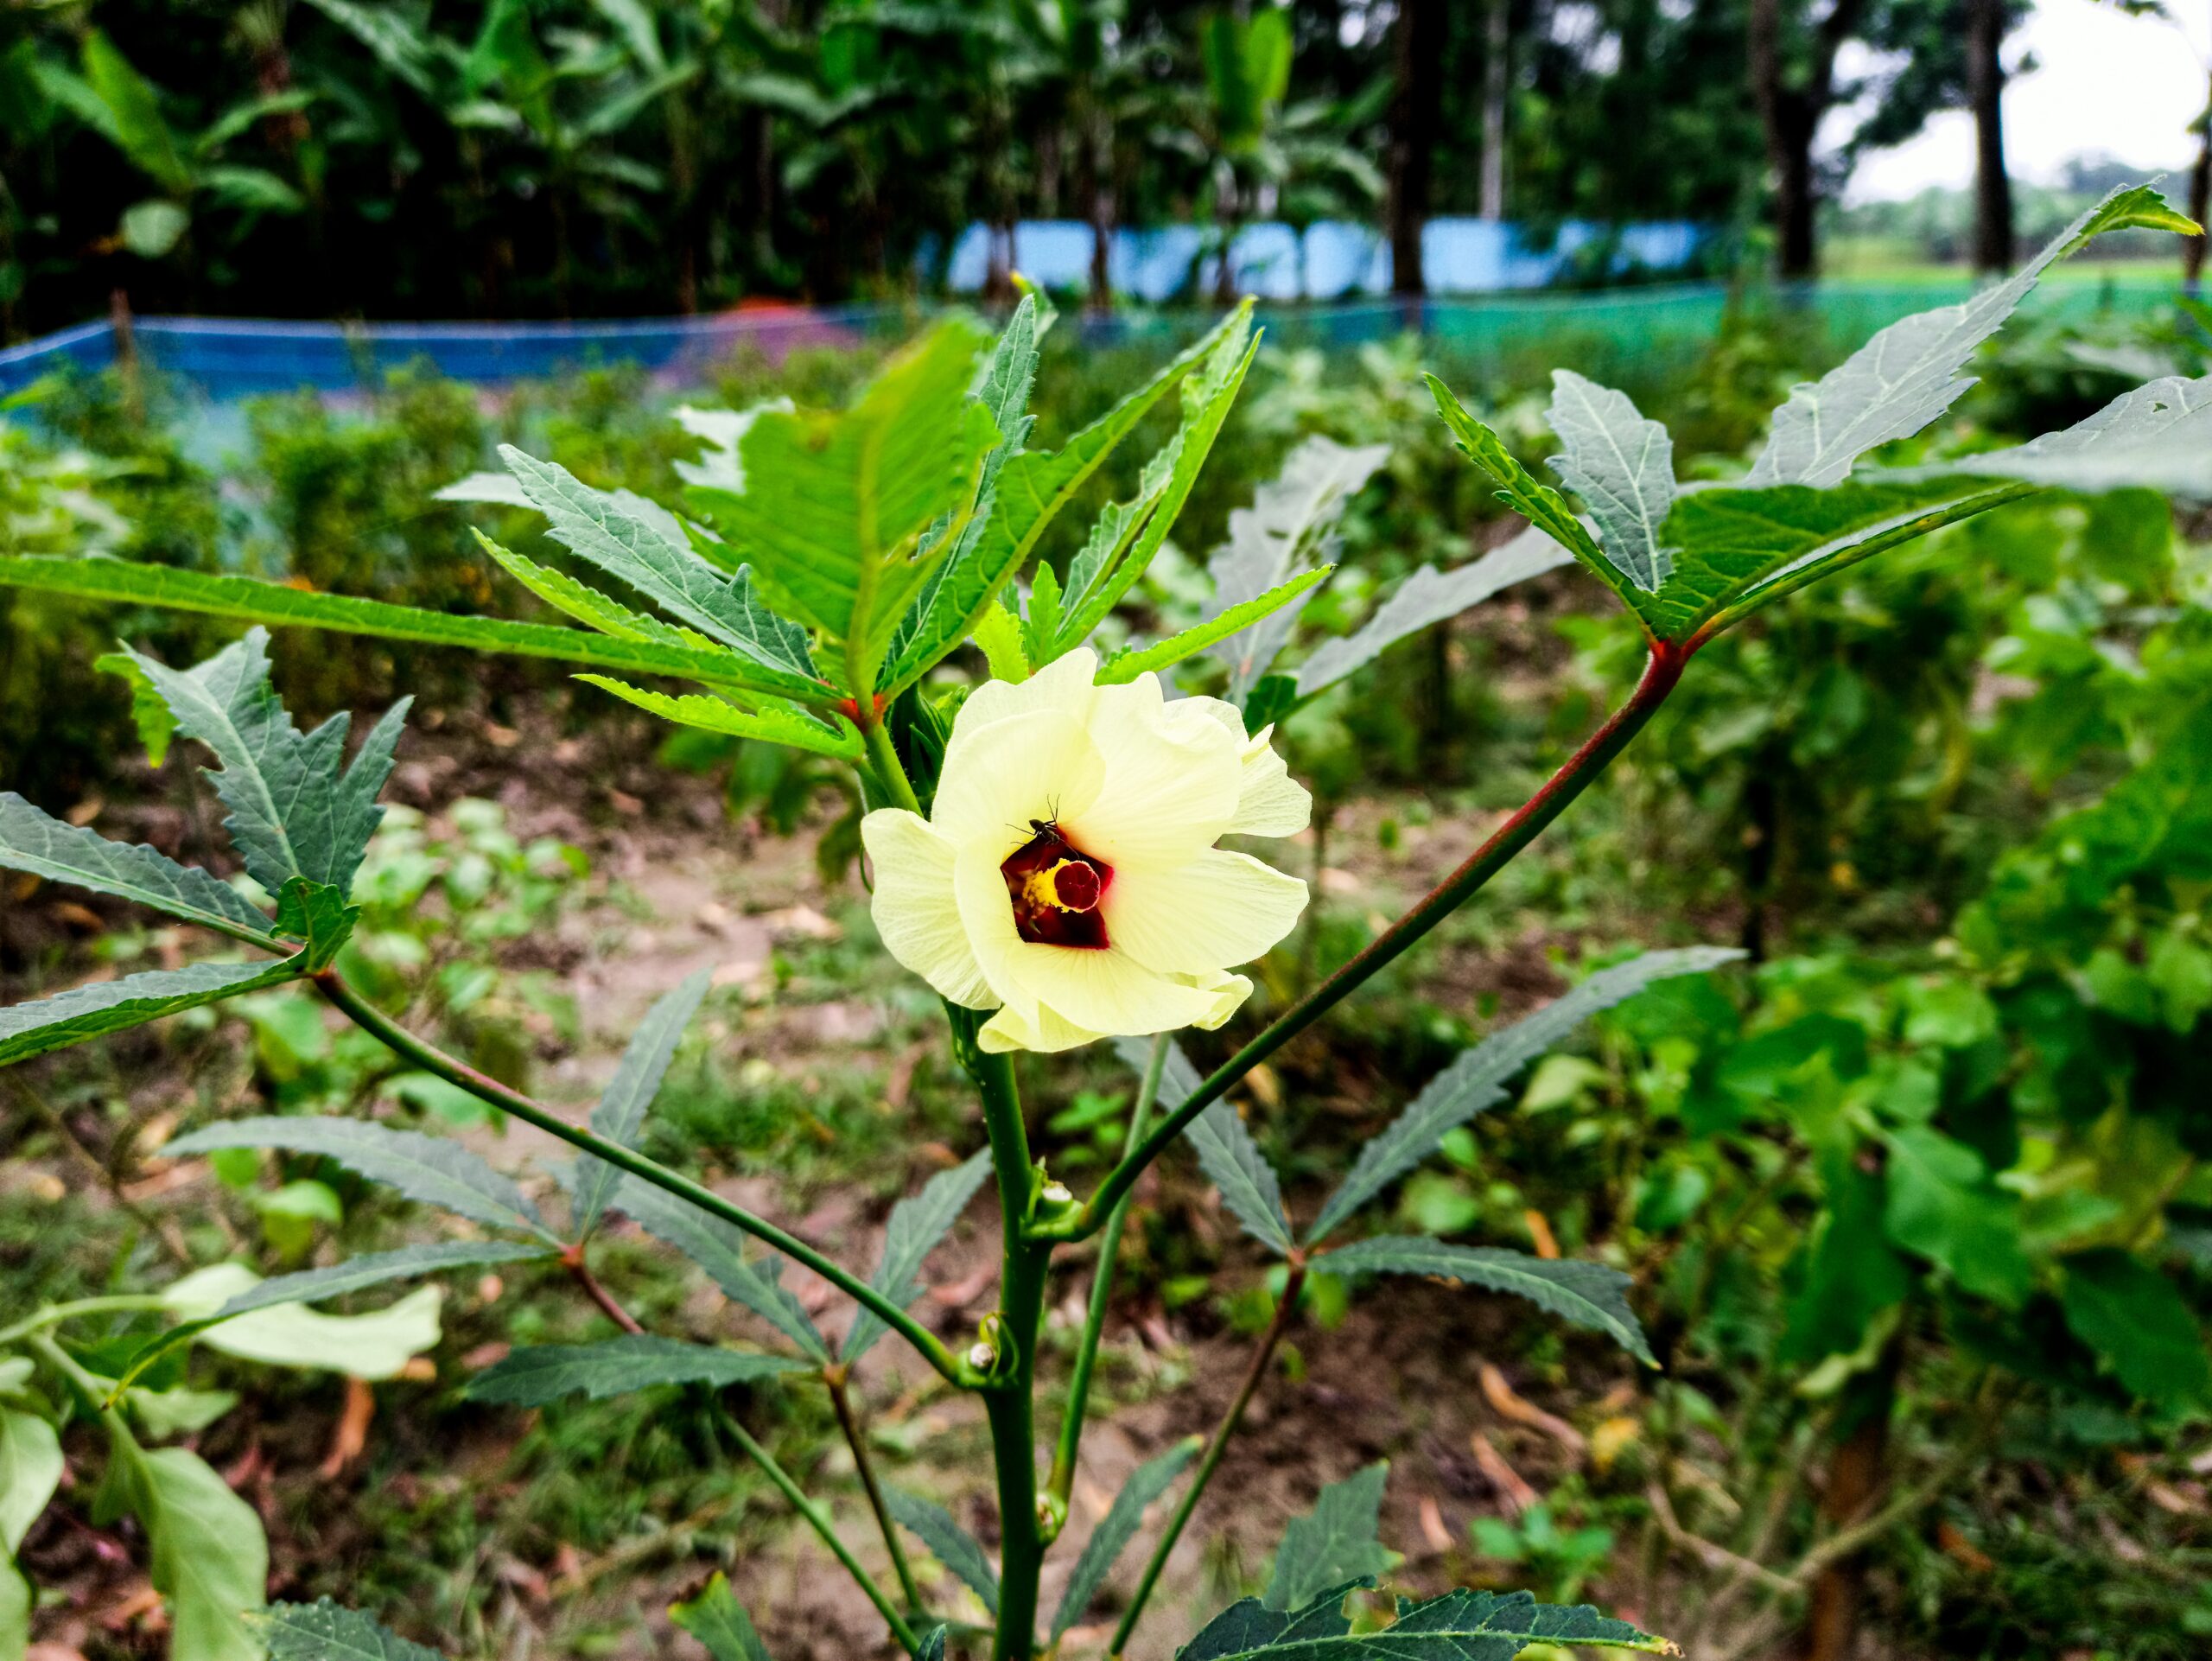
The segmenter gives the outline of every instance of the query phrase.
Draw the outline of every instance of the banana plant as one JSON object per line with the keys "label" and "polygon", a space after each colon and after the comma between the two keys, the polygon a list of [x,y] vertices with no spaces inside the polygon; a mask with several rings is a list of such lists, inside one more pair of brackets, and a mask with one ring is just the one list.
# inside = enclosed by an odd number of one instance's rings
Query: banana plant
{"label": "banana plant", "polygon": [[234,105],[195,135],[179,132],[162,112],[160,93],[100,30],[90,29],[83,36],[79,72],[44,56],[32,60],[35,84],[48,99],[113,145],[156,191],[122,211],[112,245],[146,259],[158,259],[175,250],[199,217],[213,211],[237,214],[241,232],[263,213],[291,214],[301,210],[304,200],[292,185],[266,169],[224,162],[223,150],[268,116],[296,113],[310,103],[310,95],[296,89],[269,93]]}

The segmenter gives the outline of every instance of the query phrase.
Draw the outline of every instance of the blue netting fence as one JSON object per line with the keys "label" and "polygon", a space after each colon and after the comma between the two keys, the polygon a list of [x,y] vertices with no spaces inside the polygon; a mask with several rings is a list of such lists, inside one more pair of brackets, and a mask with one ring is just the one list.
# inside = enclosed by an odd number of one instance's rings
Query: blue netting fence
{"label": "blue netting fence", "polygon": [[[129,349],[138,365],[215,404],[304,389],[341,396],[376,385],[386,372],[422,362],[454,380],[491,386],[600,366],[635,365],[670,388],[704,385],[717,366],[751,352],[777,363],[795,349],[848,346],[905,336],[929,315],[926,305],[761,309],[678,318],[565,322],[344,324],[171,316],[138,316],[128,326]],[[1723,283],[1680,283],[1598,291],[1260,305],[1261,317],[1274,345],[1344,349],[1417,331],[1457,362],[1497,367],[1557,353],[1596,362],[1604,353],[1636,360],[1692,353],[1714,336],[1732,300]],[[1834,283],[1761,292],[1747,303],[1810,316],[1836,342],[1847,347],[1902,315],[1965,298],[1971,288],[1964,278],[1946,282]],[[116,326],[103,320],[0,351],[0,394],[18,392],[50,373],[99,371],[116,363],[125,347]],[[2174,290],[2167,283],[2075,280],[2046,283],[2028,306],[2031,315],[2078,321],[2145,318],[2171,309]],[[1159,309],[1090,315],[1071,311],[1064,321],[1089,347],[1188,339],[1217,313]]]}

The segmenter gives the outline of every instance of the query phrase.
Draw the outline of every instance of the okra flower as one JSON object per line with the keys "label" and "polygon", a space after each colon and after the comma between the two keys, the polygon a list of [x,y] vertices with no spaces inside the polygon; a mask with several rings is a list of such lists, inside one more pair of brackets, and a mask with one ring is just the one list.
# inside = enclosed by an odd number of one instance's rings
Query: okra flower
{"label": "okra flower", "polygon": [[1290,932],[1306,903],[1306,885],[1247,855],[1215,847],[1223,835],[1291,836],[1306,826],[1311,802],[1262,733],[1249,737],[1235,707],[1211,697],[1166,701],[1154,674],[1119,685],[1095,686],[1096,657],[1079,648],[1020,684],[990,681],[970,695],[954,723],[930,818],[897,808],[870,812],[861,830],[874,869],[874,920],[890,953],[954,1003],[996,1012],[981,1030],[985,1050],[1059,1051],[1108,1036],[1220,1026],[1251,992],[1250,981],[1229,971],[1259,957]]}

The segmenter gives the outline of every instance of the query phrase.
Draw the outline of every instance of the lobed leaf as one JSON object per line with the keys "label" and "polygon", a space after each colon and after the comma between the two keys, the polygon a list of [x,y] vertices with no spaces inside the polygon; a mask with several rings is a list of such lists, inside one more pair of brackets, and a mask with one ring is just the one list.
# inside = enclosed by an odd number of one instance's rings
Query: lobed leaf
{"label": "lobed leaf", "polygon": [[1673,557],[1661,536],[1675,496],[1671,439],[1662,423],[1643,417],[1625,394],[1595,385],[1571,371],[1556,370],[1548,419],[1563,445],[1553,465],[1567,486],[1582,498],[1598,525],[1599,543],[1609,561],[1639,590],[1656,592],[1672,570]]}
{"label": "lobed leaf", "polygon": [[150,971],[82,986],[54,996],[0,1008],[0,1067],[177,1012],[293,979],[306,971],[303,954],[273,963],[223,964],[202,963],[172,971]]}
{"label": "lobed leaf", "polygon": [[1316,1267],[1343,1275],[1382,1273],[1428,1276],[1517,1295],[1578,1326],[1605,1333],[1647,1365],[1657,1365],[1626,1297],[1631,1277],[1605,1264],[1585,1261],[1548,1260],[1503,1249],[1450,1244],[1425,1237],[1383,1236],[1357,1242],[1316,1259]]}
{"label": "lobed leaf", "polygon": [[1116,1497],[1107,1514],[1094,1529],[1073,1567],[1052,1625],[1052,1639],[1054,1643],[1083,1616],[1115,1562],[1141,1525],[1145,1510],[1164,1494],[1199,1449],[1202,1439],[1192,1435],[1134,1470]]}
{"label": "lobed leaf", "polygon": [[2212,375],[2194,379],[2167,376],[2138,387],[2075,425],[2014,448],[1974,455],[1919,471],[1947,471],[2006,478],[2085,493],[2140,487],[2199,500],[2212,497]]}
{"label": "lobed leaf", "polygon": [[492,1226],[515,1229],[555,1241],[533,1205],[515,1184],[470,1150],[448,1139],[340,1117],[266,1116],[222,1122],[199,1129],[165,1145],[164,1156],[184,1157],[236,1148],[274,1149],[327,1157],[371,1180],[386,1183],[408,1198]]}
{"label": "lobed leaf", "polygon": [[[591,665],[628,672],[677,676],[717,684],[757,685],[754,670],[722,650],[710,652],[636,641],[546,625],[443,613],[245,578],[136,563],[104,557],[74,557],[0,555],[0,585],[230,617],[269,626],[327,629],[346,633]],[[817,685],[811,695],[826,698],[829,688]]]}
{"label": "lobed leaf", "polygon": [[128,682],[130,691],[132,720],[151,765],[157,769],[164,765],[168,750],[176,730],[176,721],[149,678],[128,653],[118,652],[104,654],[94,659],[93,667],[99,671],[116,674]]}
{"label": "lobed leaf", "polygon": [[1289,1521],[1274,1560],[1262,1607],[1273,1612],[1304,1608],[1332,1589],[1385,1575],[1402,1560],[1400,1555],[1382,1545],[1378,1537],[1381,1503],[1389,1467],[1388,1461],[1378,1461],[1342,1480],[1323,1486],[1311,1511]]}
{"label": "lobed leaf", "polygon": [[949,319],[899,354],[845,412],[764,410],[751,423],[740,444],[746,485],[742,493],[692,486],[691,500],[802,610],[806,620],[848,643],[848,658],[872,669],[910,599],[948,549],[942,539],[923,557],[923,537],[941,518],[967,507],[981,461],[1001,437],[988,411],[969,396],[978,342],[972,324]]}
{"label": "lobed leaf", "polygon": [[982,1545],[944,1508],[928,1499],[888,1486],[882,1492],[886,1507],[894,1521],[920,1539],[953,1575],[974,1590],[994,1620],[999,1609],[998,1576]]}
{"label": "lobed leaf", "polygon": [[1258,1599],[1247,1599],[1226,1610],[1177,1653],[1177,1661],[1509,1661],[1531,1645],[1591,1645],[1667,1655],[1680,1654],[1673,1644],[1584,1606],[1567,1607],[1538,1604],[1529,1594],[1453,1590],[1423,1603],[1401,1601],[1395,1623],[1382,1630],[1353,1634],[1341,1608],[1347,1594],[1369,1581],[1362,1580],[1335,1587],[1304,1607],[1290,1612],[1269,1610]]}
{"label": "lobed leaf", "polygon": [[835,726],[790,709],[770,708],[748,711],[717,697],[689,694],[671,697],[594,673],[583,673],[575,678],[675,723],[846,759],[858,759],[863,751],[858,733],[846,724]]}
{"label": "lobed leaf", "polygon": [[267,1647],[268,1661],[444,1661],[439,1652],[394,1634],[368,1615],[323,1598],[310,1605],[280,1603],[270,1606],[254,1624]]}
{"label": "lobed leaf", "polygon": [[1884,443],[1919,432],[1975,383],[1958,372],[1971,355],[2001,327],[2050,265],[2102,232],[2128,227],[2163,229],[2190,234],[2196,227],[2166,206],[2152,187],[2118,188],[2057,235],[2012,277],[1958,305],[1931,309],[1888,326],[1818,382],[1798,385],[1774,417],[1769,440],[1744,482],[1750,487],[1789,484],[1823,487],[1842,482],[1859,456]]}
{"label": "lobed leaf", "polygon": [[[711,983],[712,969],[701,969],[655,1002],[632,1036],[614,1074],[589,1117],[594,1132],[626,1148],[634,1148],[645,1117],[659,1090],[683,1034]],[[622,1173],[594,1155],[582,1153],[575,1160],[571,1233],[579,1241],[590,1234],[620,1183]]]}
{"label": "lobed leaf", "polygon": [[806,1370],[806,1363],[785,1357],[732,1350],[638,1333],[586,1345],[542,1345],[516,1350],[470,1379],[463,1393],[472,1400],[533,1408],[579,1392],[595,1401],[648,1388],[676,1384],[702,1384],[718,1388]]}
{"label": "lobed leaf", "polygon": [[776,614],[758,597],[748,571],[741,566],[734,577],[698,555],[672,515],[629,492],[603,493],[586,486],[556,464],[539,461],[512,446],[502,445],[499,453],[527,497],[549,520],[549,533],[573,552],[633,587],[672,615],[750,659],[760,685],[791,697],[820,698],[826,690],[810,655],[805,630]]}
{"label": "lobed leaf", "polygon": [[[900,1308],[911,1305],[919,1294],[918,1273],[925,1258],[950,1230],[991,1170],[988,1148],[956,1167],[931,1178],[919,1194],[899,1200],[888,1219],[880,1258],[869,1283]],[[849,1365],[889,1330],[875,1310],[863,1305],[859,1308],[841,1348],[841,1359]]]}
{"label": "lobed leaf", "polygon": [[1292,449],[1274,479],[1257,487],[1251,506],[1230,514],[1228,539],[1208,560],[1208,573],[1214,587],[1201,627],[1244,610],[1246,620],[1225,632],[1211,652],[1230,669],[1229,700],[1239,703],[1287,641],[1297,611],[1281,609],[1288,600],[1303,596],[1304,588],[1258,612],[1249,609],[1332,557],[1336,526],[1348,502],[1389,457],[1389,445],[1351,447],[1314,435]]}
{"label": "lobed leaf", "polygon": [[1741,951],[1718,947],[1652,951],[1598,972],[1551,1004],[1464,1052],[1434,1077],[1393,1123],[1366,1143],[1350,1174],[1329,1198],[1306,1235],[1307,1246],[1315,1245],[1388,1185],[1427,1156],[1445,1134],[1501,1100],[1509,1080],[1592,1015],[1618,1004],[1663,978],[1702,972],[1743,957]]}
{"label": "lobed leaf", "polygon": [[376,799],[392,768],[394,750],[410,699],[403,698],[371,729],[349,765],[343,754],[351,717],[341,712],[304,735],[295,728],[270,681],[266,630],[255,627],[236,643],[187,671],[124,648],[168,706],[181,732],[205,744],[223,765],[208,775],[230,812],[224,823],[252,876],[273,894],[296,876],[349,894],[353,879],[384,811]]}
{"label": "lobed leaf", "polygon": [[334,887],[295,876],[285,882],[280,893],[275,926],[278,934],[302,942],[305,970],[312,975],[329,967],[353,932],[360,914],[360,907],[346,904],[344,894]]}
{"label": "lobed leaf", "polygon": [[87,828],[74,827],[49,816],[12,792],[0,792],[0,866],[138,903],[171,916],[270,949],[279,946],[268,917],[227,885],[202,870],[177,863],[148,845],[111,842]]}
{"label": "lobed leaf", "polygon": [[1535,480],[1512,455],[1492,429],[1472,418],[1441,380],[1429,374],[1426,379],[1437,408],[1461,451],[1491,476],[1500,487],[1496,496],[1566,549],[1617,593],[1641,617],[1643,614],[1636,598],[1643,590],[1607,557],[1562,495]]}
{"label": "lobed leaf", "polygon": [[1309,593],[1335,571],[1332,564],[1306,571],[1271,589],[1151,646],[1123,649],[1107,659],[1096,676],[1096,684],[1122,684],[1169,667],[1239,633],[1253,631],[1271,617],[1281,616],[1286,627]]}
{"label": "lobed leaf", "polygon": [[1193,1145],[1202,1170],[1220,1191],[1226,1204],[1241,1222],[1246,1232],[1286,1258],[1294,1249],[1277,1177],[1233,1105],[1224,1099],[1215,1101],[1186,1128],[1184,1135]]}
{"label": "lobed leaf", "polygon": [[719,653],[728,651],[706,636],[636,611],[562,571],[541,564],[508,549],[475,530],[474,536],[485,554],[539,599],[588,627],[619,639],[654,641],[685,650]]}
{"label": "lobed leaf", "polygon": [[805,1309],[779,1280],[783,1260],[769,1253],[758,1263],[748,1263],[744,1255],[745,1236],[726,1222],[663,1190],[625,1175],[610,1203],[649,1232],[682,1252],[709,1276],[728,1296],[762,1317],[817,1363],[828,1364],[831,1353]]}
{"label": "lobed leaf", "polygon": [[1364,666],[1398,640],[1454,615],[1510,585],[1575,561],[1573,554],[1533,525],[1502,545],[1468,563],[1441,573],[1427,564],[1417,569],[1353,635],[1322,643],[1299,667],[1295,675],[1295,695],[1301,700],[1313,697]]}
{"label": "lobed leaf", "polygon": [[671,1620],[700,1641],[715,1661],[771,1661],[767,1652],[747,1613],[737,1601],[723,1572],[717,1570],[695,1597],[670,1606]]}

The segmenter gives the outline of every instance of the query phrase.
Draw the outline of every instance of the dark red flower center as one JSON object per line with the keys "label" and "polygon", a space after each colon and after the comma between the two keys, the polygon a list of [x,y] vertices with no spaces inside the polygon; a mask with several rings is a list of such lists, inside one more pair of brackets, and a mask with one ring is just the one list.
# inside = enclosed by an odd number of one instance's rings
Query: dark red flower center
{"label": "dark red flower center", "polygon": [[1113,878],[1112,868],[1071,846],[1051,821],[1032,821],[1033,836],[1001,865],[1019,935],[1024,942],[1091,949],[1104,949],[1109,944],[1100,903]]}

